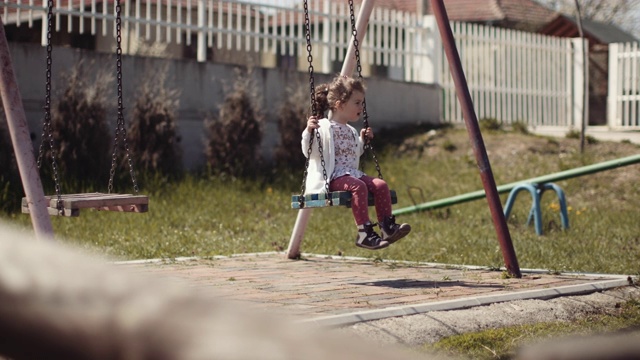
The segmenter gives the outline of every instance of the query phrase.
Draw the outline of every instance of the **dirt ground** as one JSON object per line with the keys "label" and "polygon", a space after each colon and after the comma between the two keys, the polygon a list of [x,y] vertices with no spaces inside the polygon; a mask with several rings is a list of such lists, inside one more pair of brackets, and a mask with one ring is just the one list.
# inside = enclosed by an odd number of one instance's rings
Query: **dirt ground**
{"label": "dirt ground", "polygon": [[549,300],[522,300],[500,303],[460,310],[448,311],[438,311],[398,318],[390,318],[357,324],[338,330],[362,335],[367,338],[374,339],[378,342],[416,346],[427,343],[432,343],[453,335],[511,326],[544,322],[570,321],[582,318],[590,314],[598,314],[613,313],[620,304],[631,299],[640,299],[640,288],[629,286],[586,295],[562,297]]}
{"label": "dirt ground", "polygon": [[[454,311],[440,311],[398,318],[391,318],[357,324],[336,330],[380,343],[415,347],[436,342],[449,336],[486,330],[534,323],[571,321],[583,318],[588,315],[614,313],[622,302],[640,299],[640,289],[634,285],[586,295],[563,297],[547,300],[524,300],[500,303]],[[483,134],[485,147],[492,164],[508,167],[526,156],[547,155],[567,156],[579,150],[578,139],[538,136],[522,136],[522,134],[500,132],[499,136],[488,133]],[[623,340],[621,345],[609,338],[606,343],[617,348],[605,347],[595,349],[584,344],[576,345],[575,339],[567,337],[564,347],[551,347],[547,341],[533,347],[537,357],[518,357],[524,359],[597,359],[640,358],[639,332],[632,330],[633,341]],[[436,157],[447,151],[473,157],[466,132],[460,128],[452,131],[433,131],[409,139],[400,146],[397,151],[419,153],[426,157]],[[585,151],[593,153],[595,158],[620,157],[638,154],[638,145],[630,142],[596,141],[592,138]],[[640,166],[629,166],[617,170],[611,181],[614,185],[640,178]],[[543,349],[549,352],[542,356]],[[615,357],[617,352],[622,357]]]}
{"label": "dirt ground", "polygon": [[[522,300],[510,302],[498,303],[461,310],[449,311],[438,311],[405,317],[391,318],[357,324],[336,330],[348,334],[354,334],[367,340],[382,344],[406,346],[414,348],[425,344],[434,343],[446,337],[460,334],[519,325],[547,322],[560,322],[576,320],[594,314],[614,313],[620,304],[631,299],[640,300],[640,287],[628,286],[585,295],[564,297],[547,300]],[[548,342],[530,346],[537,355],[536,359],[587,359],[584,353],[578,352],[575,345],[575,339],[567,337],[566,347],[557,347],[555,352],[540,356],[542,349],[551,353]],[[614,349],[609,349],[608,355],[604,355],[605,348],[591,349],[589,358],[598,359],[613,359],[611,352],[632,351],[640,359],[640,351],[637,347],[638,341],[625,341]],[[568,349],[574,352],[572,356],[562,353]],[[613,338],[607,338],[607,344],[614,344]],[[635,332],[635,337],[640,338],[639,332]]]}

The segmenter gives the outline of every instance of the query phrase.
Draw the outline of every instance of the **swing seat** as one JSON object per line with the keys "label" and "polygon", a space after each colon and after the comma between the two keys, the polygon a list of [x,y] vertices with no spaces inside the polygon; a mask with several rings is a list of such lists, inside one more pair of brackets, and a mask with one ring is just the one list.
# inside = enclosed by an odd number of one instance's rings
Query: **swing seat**
{"label": "swing seat", "polygon": [[[49,206],[47,207],[49,215],[73,217],[80,216],[80,209],[93,209],[107,211],[132,212],[142,213],[148,211],[148,196],[144,195],[118,194],[96,193],[82,193],[78,194],[69,194],[61,195],[62,207],[62,214],[57,208],[58,197],[55,195],[44,196]],[[26,198],[22,198],[22,213],[29,213],[28,203]]]}
{"label": "swing seat", "polygon": [[[334,191],[336,192],[313,194],[308,194],[303,196],[304,204],[302,208],[300,205],[300,195],[292,195],[291,208],[293,209],[312,208],[316,208],[332,206],[345,206],[349,208],[351,207],[351,202],[352,194],[348,191]],[[395,190],[390,190],[392,204],[397,204],[397,196]],[[375,203],[373,195],[369,192],[368,197],[368,205],[372,207]]]}

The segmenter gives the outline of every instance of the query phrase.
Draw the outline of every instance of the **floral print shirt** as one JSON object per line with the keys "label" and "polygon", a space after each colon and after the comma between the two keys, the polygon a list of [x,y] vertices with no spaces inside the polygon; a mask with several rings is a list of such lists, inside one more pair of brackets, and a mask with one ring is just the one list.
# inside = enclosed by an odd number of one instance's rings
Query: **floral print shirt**
{"label": "floral print shirt", "polygon": [[336,179],[341,176],[348,175],[358,178],[366,174],[357,169],[359,161],[357,152],[358,144],[354,132],[346,125],[331,120],[331,130],[335,147],[335,167],[330,180]]}

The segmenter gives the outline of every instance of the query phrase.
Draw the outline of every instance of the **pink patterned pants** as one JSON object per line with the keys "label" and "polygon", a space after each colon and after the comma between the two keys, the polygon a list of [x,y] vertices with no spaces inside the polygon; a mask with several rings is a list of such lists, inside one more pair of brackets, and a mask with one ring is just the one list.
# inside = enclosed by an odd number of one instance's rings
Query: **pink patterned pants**
{"label": "pink patterned pants", "polygon": [[392,215],[391,201],[391,197],[388,185],[383,179],[376,178],[365,175],[359,178],[347,175],[336,178],[330,182],[330,191],[348,191],[352,193],[352,210],[356,225],[361,225],[370,221],[368,210],[368,193],[370,192],[374,195],[376,213],[378,221],[381,222],[386,217]]}

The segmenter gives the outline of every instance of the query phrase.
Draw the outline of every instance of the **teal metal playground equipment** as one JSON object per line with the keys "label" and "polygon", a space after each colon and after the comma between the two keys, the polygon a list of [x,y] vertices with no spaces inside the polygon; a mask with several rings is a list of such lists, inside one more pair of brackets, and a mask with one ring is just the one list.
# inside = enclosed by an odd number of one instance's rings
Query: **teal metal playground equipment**
{"label": "teal metal playground equipment", "polygon": [[[531,194],[533,198],[533,202],[528,221],[534,220],[537,234],[542,235],[542,225],[540,203],[540,199],[545,190],[554,190],[557,194],[560,205],[562,225],[565,229],[569,227],[569,224],[564,193],[560,187],[552,182],[559,181],[600,172],[634,164],[640,163],[640,154],[598,163],[551,174],[498,186],[497,189],[498,193],[511,192],[504,208],[505,218],[509,215],[516,197],[519,192],[527,189]],[[403,208],[397,209],[392,213],[395,215],[402,215],[422,211],[446,207],[483,198],[485,197],[485,190],[480,190],[472,192]]]}
{"label": "teal metal playground equipment", "polygon": [[561,187],[554,183],[540,183],[536,184],[532,183],[524,183],[514,187],[511,192],[506,202],[504,212],[505,218],[508,219],[517,195],[521,191],[528,190],[532,197],[532,206],[528,217],[527,224],[530,224],[533,219],[537,235],[543,235],[542,220],[542,212],[540,203],[543,193],[547,190],[554,190],[558,198],[562,227],[564,229],[569,229],[569,223],[568,214],[564,192]]}

